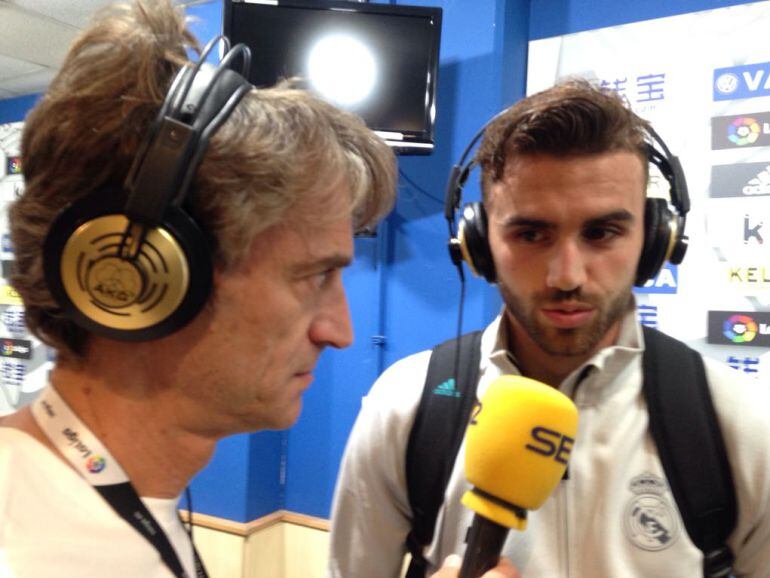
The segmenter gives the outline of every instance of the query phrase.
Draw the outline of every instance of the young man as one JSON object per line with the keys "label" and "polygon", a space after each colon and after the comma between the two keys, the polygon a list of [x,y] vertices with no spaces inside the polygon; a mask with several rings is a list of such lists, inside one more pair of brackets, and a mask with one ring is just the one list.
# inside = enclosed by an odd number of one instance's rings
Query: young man
{"label": "young man", "polygon": [[[541,509],[530,514],[526,532],[509,532],[503,551],[526,577],[618,578],[671,576],[697,578],[703,575],[702,555],[686,534],[648,428],[648,415],[641,389],[644,339],[636,318],[632,288],[645,241],[645,199],[648,174],[647,124],[626,108],[618,96],[572,80],[521,101],[489,124],[476,157],[482,171],[483,204],[488,218],[488,247],[505,310],[482,334],[478,394],[480,398],[492,380],[503,374],[521,374],[557,388],[572,398],[580,412],[579,429],[570,459],[569,474]],[[412,519],[405,478],[406,447],[425,380],[430,352],[422,352],[397,362],[383,374],[366,397],[346,449],[333,507],[331,577],[394,578],[401,568]],[[735,482],[740,517],[728,544],[735,555],[734,574],[738,577],[765,578],[770,576],[770,417],[767,412],[770,392],[766,384],[746,381],[737,373],[706,359],[706,372]],[[469,486],[463,473],[464,444],[455,462],[437,521],[433,542],[424,552],[431,567],[449,552],[461,552],[472,515],[459,501]]]}

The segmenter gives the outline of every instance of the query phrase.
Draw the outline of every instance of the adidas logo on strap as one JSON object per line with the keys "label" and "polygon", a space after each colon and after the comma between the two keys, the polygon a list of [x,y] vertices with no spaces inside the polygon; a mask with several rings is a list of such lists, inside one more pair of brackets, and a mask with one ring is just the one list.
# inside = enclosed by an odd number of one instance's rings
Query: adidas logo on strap
{"label": "adidas logo on strap", "polygon": [[439,384],[433,391],[434,394],[449,397],[454,397],[456,398],[461,397],[462,393],[456,389],[456,383],[454,378],[451,378]]}

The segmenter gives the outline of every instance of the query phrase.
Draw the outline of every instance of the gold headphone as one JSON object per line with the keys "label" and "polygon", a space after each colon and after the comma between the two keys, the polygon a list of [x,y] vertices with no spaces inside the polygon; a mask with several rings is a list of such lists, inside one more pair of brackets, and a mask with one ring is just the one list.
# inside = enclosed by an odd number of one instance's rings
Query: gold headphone
{"label": "gold headphone", "polygon": [[[54,221],[44,243],[43,260],[46,283],[65,316],[88,331],[116,339],[134,341],[156,339],[178,330],[194,318],[206,302],[211,291],[213,270],[210,242],[185,205],[192,181],[212,134],[221,126],[252,86],[245,78],[250,65],[249,49],[241,43],[228,51],[216,68],[202,64],[219,40],[229,43],[220,36],[208,43],[197,63],[184,66],[176,76],[159,111],[138,151],[128,175],[122,186],[102,188],[72,203]],[[240,74],[229,68],[235,56],[241,56],[242,69]]]}

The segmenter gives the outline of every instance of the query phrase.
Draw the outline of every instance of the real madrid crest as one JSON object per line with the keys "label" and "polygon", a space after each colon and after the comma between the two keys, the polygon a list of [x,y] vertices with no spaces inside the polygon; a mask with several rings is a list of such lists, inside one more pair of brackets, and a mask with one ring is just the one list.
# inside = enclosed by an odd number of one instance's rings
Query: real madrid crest
{"label": "real madrid crest", "polygon": [[677,512],[668,495],[669,491],[668,485],[661,477],[645,472],[631,480],[629,488],[634,495],[627,504],[624,514],[624,527],[627,537],[639,548],[649,551],[656,551],[663,550],[671,546],[677,539],[681,531],[681,526]]}

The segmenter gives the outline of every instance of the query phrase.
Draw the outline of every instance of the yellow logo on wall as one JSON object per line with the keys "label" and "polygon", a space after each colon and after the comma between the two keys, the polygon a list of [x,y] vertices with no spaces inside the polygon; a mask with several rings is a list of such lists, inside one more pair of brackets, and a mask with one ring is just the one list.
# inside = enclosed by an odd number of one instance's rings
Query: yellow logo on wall
{"label": "yellow logo on wall", "polygon": [[763,266],[727,266],[727,275],[728,283],[732,285],[738,285],[745,289],[748,288],[759,290],[765,290],[770,289],[770,268]]}
{"label": "yellow logo on wall", "polygon": [[0,286],[0,304],[5,305],[19,305],[23,304],[22,300],[20,296],[17,291],[13,289],[10,285],[5,284],[5,285]]}

